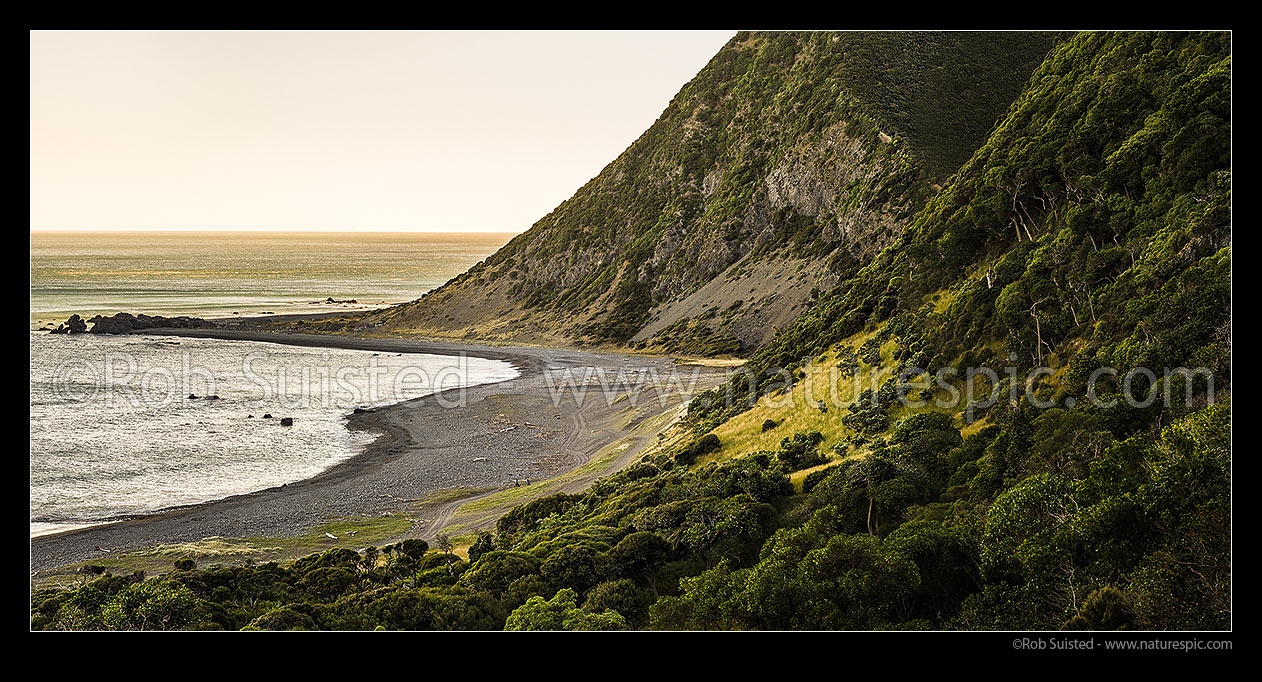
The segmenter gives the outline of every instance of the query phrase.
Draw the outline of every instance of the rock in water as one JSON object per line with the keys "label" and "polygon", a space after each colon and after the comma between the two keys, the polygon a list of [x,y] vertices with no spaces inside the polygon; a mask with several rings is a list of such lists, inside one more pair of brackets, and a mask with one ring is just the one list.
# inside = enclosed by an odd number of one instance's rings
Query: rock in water
{"label": "rock in water", "polygon": [[87,329],[86,322],[77,314],[72,314],[68,320],[49,333],[60,334],[75,334],[84,333]]}
{"label": "rock in water", "polygon": [[158,328],[204,328],[215,327],[214,323],[204,319],[185,316],[171,317],[140,315],[134,315],[127,313],[118,313],[110,317],[96,316],[88,321],[94,324],[89,333],[96,334],[125,334],[136,330]]}
{"label": "rock in water", "polygon": [[[124,334],[139,330],[159,328],[211,328],[217,326],[212,322],[204,319],[185,316],[169,317],[142,315],[133,315],[129,313],[119,313],[108,317],[99,315],[85,321],[77,314],[71,315],[67,321],[55,329],[51,329],[49,333],[68,334],[90,333],[95,334]],[[93,325],[91,329],[87,327],[88,322]]]}

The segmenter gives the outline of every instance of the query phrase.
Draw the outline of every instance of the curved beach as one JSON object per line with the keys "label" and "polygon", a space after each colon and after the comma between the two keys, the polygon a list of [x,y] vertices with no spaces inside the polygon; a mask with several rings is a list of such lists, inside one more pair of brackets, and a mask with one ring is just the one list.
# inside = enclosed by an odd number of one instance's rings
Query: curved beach
{"label": "curved beach", "polygon": [[[628,437],[626,427],[652,416],[679,410],[688,396],[645,385],[634,400],[607,400],[595,380],[585,394],[563,391],[556,395],[545,370],[573,370],[580,379],[590,366],[614,375],[621,371],[643,376],[653,371],[664,377],[675,364],[670,359],[534,347],[496,347],[448,342],[286,333],[243,329],[145,330],[146,334],[262,341],[295,345],[389,352],[418,352],[479,357],[512,363],[521,373],[516,379],[464,388],[466,398],[460,407],[444,407],[432,395],[349,415],[346,426],[381,434],[363,452],[311,478],[287,485],[100,526],[95,526],[31,539],[31,569],[33,573],[111,555],[116,552],[218,536],[234,538],[295,536],[331,519],[396,514],[417,519],[403,536],[434,537],[457,505],[473,496],[559,476],[589,461],[593,454],[617,441],[627,441],[605,473],[630,463],[651,438],[644,434]],[[721,380],[720,370],[689,366],[687,376],[696,378],[698,390]],[[566,479],[562,489],[581,489],[597,476]],[[425,504],[437,493],[456,489],[466,492],[443,497],[443,504]],[[483,527],[495,520],[490,515],[480,520]],[[559,491],[555,486],[538,495]]]}

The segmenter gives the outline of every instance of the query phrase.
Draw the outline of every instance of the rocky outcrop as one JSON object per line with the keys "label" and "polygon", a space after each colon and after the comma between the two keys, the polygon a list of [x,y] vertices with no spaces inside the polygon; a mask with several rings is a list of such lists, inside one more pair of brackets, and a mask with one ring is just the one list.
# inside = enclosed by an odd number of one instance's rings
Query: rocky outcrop
{"label": "rocky outcrop", "polygon": [[[172,328],[194,329],[216,327],[215,323],[204,319],[186,316],[168,317],[144,315],[133,315],[129,313],[118,313],[112,316],[95,316],[85,321],[79,314],[71,315],[66,322],[48,332],[56,334],[125,334],[147,329]],[[92,326],[88,327],[89,322]]]}
{"label": "rocky outcrop", "polygon": [[50,331],[50,333],[59,334],[75,334],[84,333],[87,328],[86,323],[78,314],[73,314],[66,322],[61,324],[57,328]]}
{"label": "rocky outcrop", "polygon": [[110,317],[96,316],[87,321],[93,325],[87,333],[96,334],[124,334],[145,329],[168,328],[179,328],[190,329],[215,327],[214,323],[204,319],[185,316],[169,317],[142,315],[134,315],[127,313],[118,313]]}

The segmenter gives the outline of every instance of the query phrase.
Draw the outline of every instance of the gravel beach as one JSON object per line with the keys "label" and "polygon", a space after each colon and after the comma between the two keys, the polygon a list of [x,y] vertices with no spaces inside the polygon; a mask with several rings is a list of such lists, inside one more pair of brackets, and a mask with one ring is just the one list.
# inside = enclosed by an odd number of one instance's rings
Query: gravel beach
{"label": "gravel beach", "polygon": [[[479,357],[511,362],[521,373],[513,380],[467,388],[460,406],[449,406],[459,398],[454,392],[420,398],[347,416],[347,427],[381,434],[360,454],[304,481],[110,524],[31,539],[31,571],[44,571],[116,552],[211,537],[271,537],[297,535],[332,518],[401,513],[434,492],[460,488],[485,490],[511,488],[516,482],[548,480],[587,462],[594,453],[626,436],[629,426],[687,403],[690,392],[704,390],[722,381],[722,369],[676,365],[671,359],[534,347],[496,347],[457,343],[274,332],[244,329],[146,330],[147,334],[264,341],[297,345],[392,352],[418,352]],[[431,537],[441,530],[441,520],[419,519],[408,535]],[[620,372],[634,390],[605,391],[597,377],[602,373],[608,386]],[[585,390],[558,390],[567,369]],[[628,464],[640,444],[616,465]],[[660,380],[675,377],[669,390]]]}

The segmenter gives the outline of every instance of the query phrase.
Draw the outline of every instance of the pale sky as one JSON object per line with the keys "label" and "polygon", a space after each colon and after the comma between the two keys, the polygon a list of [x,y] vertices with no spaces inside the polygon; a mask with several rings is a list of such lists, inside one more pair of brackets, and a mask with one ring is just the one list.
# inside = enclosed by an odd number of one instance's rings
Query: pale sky
{"label": "pale sky", "polygon": [[31,32],[30,73],[30,229],[242,229],[518,232],[528,228],[597,173],[648,128],[682,86],[697,73],[735,32],[132,32]]}

